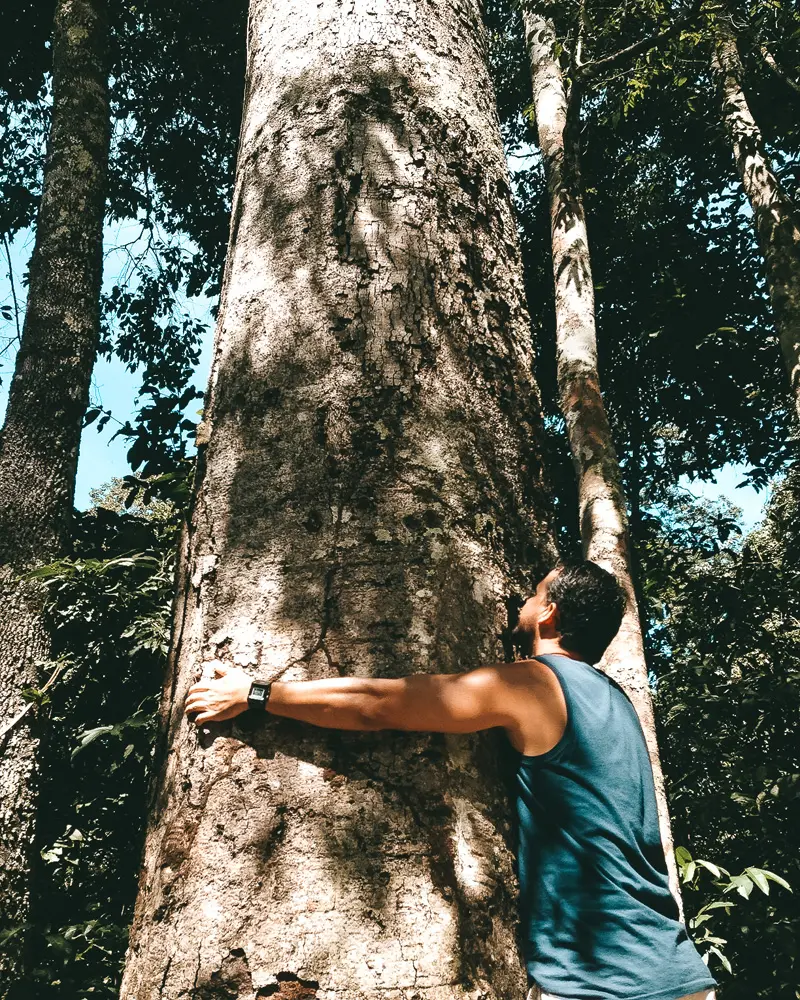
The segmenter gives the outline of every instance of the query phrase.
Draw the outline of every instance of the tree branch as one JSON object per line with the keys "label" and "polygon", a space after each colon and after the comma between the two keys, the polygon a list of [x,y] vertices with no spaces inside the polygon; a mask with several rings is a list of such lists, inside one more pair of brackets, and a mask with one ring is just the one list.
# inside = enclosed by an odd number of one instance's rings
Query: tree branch
{"label": "tree branch", "polygon": [[688,14],[665,29],[607,56],[586,64],[576,69],[575,79],[585,83],[596,78],[609,70],[634,59],[643,53],[660,46],[673,37],[696,19],[702,7],[704,0],[695,0]]}
{"label": "tree branch", "polygon": [[576,72],[580,72],[583,65],[583,53],[586,35],[586,11],[585,0],[581,0],[579,9],[577,35],[574,63]]}
{"label": "tree branch", "polygon": [[800,84],[789,76],[777,62],[765,43],[759,43],[758,49],[763,61],[774,76],[782,82],[796,94],[800,96]]}
{"label": "tree branch", "polygon": [[564,168],[565,180],[570,191],[575,191],[579,173],[580,151],[580,133],[583,91],[583,80],[576,79],[571,83],[567,97],[567,105],[564,132]]}
{"label": "tree branch", "polygon": [[13,266],[7,237],[3,235],[3,243],[7,261],[9,280],[13,303],[17,341],[21,343],[20,311],[16,293]]}
{"label": "tree branch", "polygon": [[[0,730],[0,744],[4,740],[7,735],[23,720],[36,703],[30,700],[25,706],[15,717]],[[45,684],[40,690],[43,695],[54,683],[67,664],[60,662]]]}

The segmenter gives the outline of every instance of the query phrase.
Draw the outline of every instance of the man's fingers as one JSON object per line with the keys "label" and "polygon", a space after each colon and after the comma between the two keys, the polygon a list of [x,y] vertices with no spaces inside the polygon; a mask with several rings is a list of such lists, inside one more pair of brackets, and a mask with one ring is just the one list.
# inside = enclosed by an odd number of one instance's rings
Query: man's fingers
{"label": "man's fingers", "polygon": [[185,704],[185,712],[192,712],[202,710],[206,705],[206,700],[201,694],[188,698]]}
{"label": "man's fingers", "polygon": [[216,713],[212,712],[206,712],[197,716],[194,721],[195,725],[199,726],[208,721],[212,721],[215,717]]}

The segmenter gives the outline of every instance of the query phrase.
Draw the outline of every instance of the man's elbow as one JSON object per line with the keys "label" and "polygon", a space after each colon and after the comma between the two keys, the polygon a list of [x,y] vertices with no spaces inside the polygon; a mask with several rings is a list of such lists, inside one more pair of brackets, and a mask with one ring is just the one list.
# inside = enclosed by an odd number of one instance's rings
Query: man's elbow
{"label": "man's elbow", "polygon": [[375,732],[394,729],[403,728],[399,723],[399,712],[396,698],[391,694],[380,694],[367,697],[359,707],[359,717],[363,725],[363,730]]}

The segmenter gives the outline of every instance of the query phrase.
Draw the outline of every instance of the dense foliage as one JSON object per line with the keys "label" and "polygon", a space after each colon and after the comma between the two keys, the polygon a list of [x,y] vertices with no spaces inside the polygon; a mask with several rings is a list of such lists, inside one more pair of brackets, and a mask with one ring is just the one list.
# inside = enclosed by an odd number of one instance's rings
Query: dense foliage
{"label": "dense foliage", "polygon": [[[691,845],[692,854],[738,872],[753,864],[783,876],[794,888],[800,886],[800,749],[796,731],[800,708],[800,477],[796,472],[775,488],[764,523],[739,543],[729,512],[673,495],[667,508],[648,518],[648,536],[640,545],[650,633],[651,664],[657,675],[661,756],[669,774],[671,810],[678,843]],[[727,941],[723,949],[736,971],[724,997],[792,997],[800,981],[797,937],[800,903],[798,896],[780,889],[763,898],[714,914],[714,933]],[[686,897],[689,907],[701,905],[713,890],[707,870],[700,888]]]}
{"label": "dense foliage", "polygon": [[77,519],[75,555],[36,573],[47,586],[56,660],[43,666],[45,674],[60,668],[59,681],[44,699],[48,720],[48,774],[39,833],[42,863],[39,879],[37,980],[45,998],[116,997],[135,895],[147,810],[147,788],[155,745],[157,706],[168,646],[178,518],[175,508],[162,500],[143,505],[141,496],[126,510],[131,491],[119,482],[96,494],[94,507]]}
{"label": "dense foliage", "polygon": [[[794,730],[800,705],[800,482],[790,470],[796,446],[788,389],[771,322],[760,253],[722,128],[709,68],[709,26],[715,4],[669,42],[594,83],[584,102],[582,137],[588,219],[595,277],[603,384],[624,474],[677,843],[685,845],[686,911],[719,954],[710,955],[726,1000],[797,997],[800,984],[797,961],[798,901],[780,884],[744,872],[765,869],[800,887],[800,762]],[[181,304],[191,295],[217,301],[227,235],[231,185],[243,90],[245,2],[111,2],[114,136],[108,218],[135,223],[140,231],[126,268],[105,298],[102,350],[141,375],[140,413],[122,431],[130,439],[131,478],[96,496],[93,509],[76,517],[74,554],[40,574],[48,589],[56,649],[42,676],[61,670],[44,706],[48,720],[48,780],[44,792],[37,934],[40,996],[52,1000],[115,996],[138,874],[158,698],[167,647],[174,553],[187,487],[196,393],[191,383],[205,329]],[[505,0],[491,0],[488,10],[498,102],[514,179],[538,363],[552,447],[551,471],[565,549],[577,546],[573,476],[556,406],[553,310],[547,211],[530,118],[530,86],[518,8]],[[0,236],[6,249],[35,219],[48,114],[48,47],[53,3],[17,0],[3,7],[0,41]],[[800,14],[790,3],[733,4],[748,80],[748,93],[783,184],[796,192],[800,159],[800,96],[789,85],[800,77]],[[643,0],[618,5],[562,0],[545,4],[564,46],[573,50],[581,32],[587,61],[601,58],[670,24],[691,6]],[[706,477],[729,462],[744,462],[756,485],[777,482],[765,523],[743,540],[730,509],[696,502],[677,487],[684,477]],[[20,311],[4,304],[0,333],[14,343]],[[97,410],[87,414],[87,435],[113,415]],[[764,46],[786,78],[764,61]]]}

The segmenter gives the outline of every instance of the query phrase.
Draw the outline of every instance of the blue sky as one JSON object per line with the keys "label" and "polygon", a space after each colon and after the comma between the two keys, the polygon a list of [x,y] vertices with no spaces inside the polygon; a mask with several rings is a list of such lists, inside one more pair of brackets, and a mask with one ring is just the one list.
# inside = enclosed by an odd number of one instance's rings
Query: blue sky
{"label": "blue sky", "polygon": [[[113,418],[100,433],[95,423],[85,430],[82,438],[76,485],[75,504],[81,510],[91,505],[90,491],[130,471],[126,458],[129,445],[123,438],[113,438],[117,428],[136,413],[136,398],[141,379],[137,373],[128,371],[124,364],[115,358],[108,360],[100,358],[95,366],[91,390],[91,405],[111,410]],[[140,227],[132,222],[110,224],[105,231],[104,287],[107,291],[130,270],[131,256],[136,254],[139,242]],[[210,303],[204,299],[184,299],[177,304],[180,309],[207,321],[208,331],[194,381],[198,388],[204,390],[210,363],[213,326],[209,311]],[[0,357],[0,415],[4,415],[16,351],[14,322],[8,323],[0,319],[0,350],[5,349]],[[32,231],[25,231],[9,247],[17,301],[24,300],[23,279],[33,244]],[[14,298],[8,272],[8,262],[4,252],[0,260],[0,305],[12,306]]]}
{"label": "blue sky", "polygon": [[742,486],[748,467],[744,465],[730,464],[718,469],[713,482],[691,481],[686,477],[681,478],[678,484],[696,497],[711,500],[726,498],[740,510],[739,521],[744,531],[748,532],[760,522],[770,495],[770,490],[756,491],[749,483]]}
{"label": "blue sky", "polygon": [[[122,439],[113,437],[119,423],[133,417],[136,411],[136,396],[140,382],[137,373],[128,371],[120,361],[99,359],[93,376],[91,399],[92,405],[110,409],[114,417],[100,433],[94,424],[85,430],[82,440],[76,486],[76,506],[83,510],[91,504],[89,491],[129,472],[126,459],[127,443]],[[740,523],[746,532],[761,520],[768,492],[757,493],[752,487],[737,488],[744,478],[746,467],[730,465],[719,470],[713,483],[683,480],[679,484],[696,496],[711,500],[725,497],[741,510]],[[105,233],[106,252],[104,286],[108,289],[130,268],[130,256],[137,246],[117,249],[137,238],[138,226],[129,222],[108,226]],[[4,414],[16,350],[14,322],[8,323],[0,319],[0,414]],[[210,361],[213,326],[209,312],[210,303],[204,298],[179,302],[179,308],[206,320],[208,330],[195,379],[197,387],[204,390]],[[10,247],[10,255],[17,301],[21,303],[24,298],[23,278],[33,243],[30,231],[21,234]],[[8,272],[8,263],[4,255],[0,262],[0,306],[13,304],[12,288]]]}

